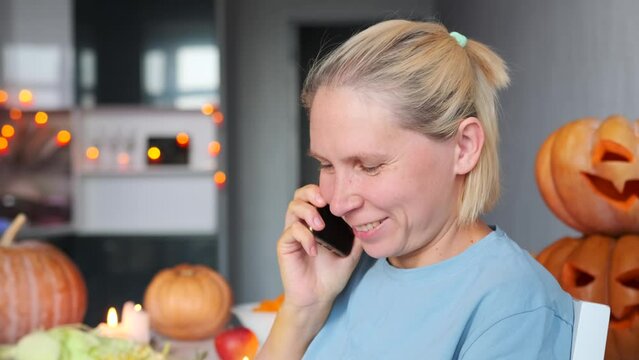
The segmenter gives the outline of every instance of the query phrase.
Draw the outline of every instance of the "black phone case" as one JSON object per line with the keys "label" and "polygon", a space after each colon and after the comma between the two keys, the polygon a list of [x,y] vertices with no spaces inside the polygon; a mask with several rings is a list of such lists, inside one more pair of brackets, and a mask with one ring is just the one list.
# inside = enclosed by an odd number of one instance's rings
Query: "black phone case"
{"label": "black phone case", "polygon": [[331,213],[328,205],[322,208],[317,208],[325,224],[325,229],[313,232],[318,242],[324,247],[342,257],[349,255],[353,245],[354,235],[350,226],[341,218],[336,216]]}

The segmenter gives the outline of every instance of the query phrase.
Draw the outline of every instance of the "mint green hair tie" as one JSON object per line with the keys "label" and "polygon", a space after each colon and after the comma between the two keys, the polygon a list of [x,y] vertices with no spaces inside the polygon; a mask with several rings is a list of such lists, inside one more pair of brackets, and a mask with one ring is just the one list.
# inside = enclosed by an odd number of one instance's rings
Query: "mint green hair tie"
{"label": "mint green hair tie", "polygon": [[463,48],[466,46],[468,39],[463,35],[457,32],[453,31],[454,32],[450,32],[450,36],[454,38],[461,47]]}

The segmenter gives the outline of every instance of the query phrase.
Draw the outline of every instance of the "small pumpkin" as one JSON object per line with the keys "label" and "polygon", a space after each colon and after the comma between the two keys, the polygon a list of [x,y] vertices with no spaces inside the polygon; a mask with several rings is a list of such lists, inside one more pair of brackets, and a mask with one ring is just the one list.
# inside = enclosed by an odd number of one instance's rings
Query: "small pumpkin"
{"label": "small pumpkin", "polygon": [[536,180],[543,198],[549,207],[557,217],[569,226],[585,234],[602,234],[613,236],[629,233],[639,233],[639,167],[637,163],[639,155],[639,121],[632,123],[622,116],[613,115],[602,121],[595,118],[584,118],[573,121],[563,126],[551,134],[543,144],[538,154],[536,164]]}
{"label": "small pumpkin", "polygon": [[87,291],[85,282],[80,272],[73,262],[63,253],[52,245],[32,240],[13,244],[14,238],[26,221],[26,217],[20,213],[1,237],[0,246],[0,343],[13,343],[23,336],[37,329],[47,329],[59,325],[82,322],[87,308]]}
{"label": "small pumpkin", "polygon": [[232,293],[229,285],[222,276],[209,267],[202,265],[181,264],[172,268],[163,269],[153,277],[145,292],[144,299],[144,306],[149,315],[152,328],[159,333],[168,337],[179,340],[198,340],[214,337],[222,330],[230,318],[232,302]]}
{"label": "small pumpkin", "polygon": [[565,237],[545,248],[537,257],[538,261],[544,265],[559,282],[562,287],[575,298],[609,305],[611,309],[611,317],[605,356],[606,360],[636,359],[639,352],[639,235],[627,235],[616,238],[599,235],[593,235],[580,238]]}

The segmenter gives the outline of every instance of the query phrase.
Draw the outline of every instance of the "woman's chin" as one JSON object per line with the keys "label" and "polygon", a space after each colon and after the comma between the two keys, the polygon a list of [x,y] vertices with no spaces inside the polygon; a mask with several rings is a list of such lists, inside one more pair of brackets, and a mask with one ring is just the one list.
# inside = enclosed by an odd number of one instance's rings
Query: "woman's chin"
{"label": "woman's chin", "polygon": [[365,253],[369,256],[373,258],[379,259],[388,257],[393,256],[393,252],[388,249],[383,247],[378,244],[367,244],[363,243],[362,246]]}

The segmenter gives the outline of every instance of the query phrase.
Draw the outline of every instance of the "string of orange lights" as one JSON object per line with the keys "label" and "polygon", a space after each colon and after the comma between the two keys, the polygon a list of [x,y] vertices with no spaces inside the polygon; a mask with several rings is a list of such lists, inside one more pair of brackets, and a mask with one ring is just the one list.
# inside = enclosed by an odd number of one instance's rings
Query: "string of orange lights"
{"label": "string of orange lights", "polygon": [[[37,129],[46,128],[49,121],[49,113],[42,111],[36,111],[33,109],[35,102],[35,97],[31,90],[25,89],[20,90],[16,97],[18,104],[14,104],[10,107],[11,96],[7,91],[0,89],[0,110],[5,109],[7,113],[10,122],[3,123],[0,128],[0,156],[5,157],[9,156],[12,152],[12,147],[20,147],[13,142],[17,142],[18,134],[25,134],[24,139],[20,141],[29,140],[29,136],[33,135],[32,125]],[[68,146],[71,140],[71,133],[69,129],[58,129],[52,142],[59,147],[63,147]],[[26,121],[27,117],[32,118],[33,122]],[[1,123],[3,119],[0,118]]]}
{"label": "string of orange lights", "polygon": [[[0,106],[8,110],[8,117],[13,123],[2,124],[0,131],[0,156],[11,153],[12,143],[17,132],[16,126],[26,126],[24,113],[33,114],[33,125],[38,129],[47,128],[49,121],[49,114],[44,111],[37,111],[33,109],[35,102],[35,97],[32,91],[25,89],[20,90],[17,95],[19,106],[9,106],[11,97],[7,91],[0,89]],[[201,113],[212,121],[218,126],[222,125],[225,117],[218,107],[208,102],[201,106]],[[53,141],[57,147],[64,147],[69,145],[73,137],[70,129],[60,129],[55,133]],[[100,147],[96,145],[86,146],[84,153],[85,158],[90,161],[97,161],[100,157]],[[210,157],[214,158],[219,156],[222,150],[221,142],[213,140],[208,143],[208,152]],[[227,177],[224,171],[218,170],[213,174],[213,181],[219,189],[225,186]],[[175,137],[176,144],[180,147],[188,147],[191,137],[185,132],[178,132]],[[151,162],[161,159],[163,154],[160,148],[152,146],[147,149],[147,156]],[[130,154],[122,152],[117,154],[116,160],[119,165],[126,166],[130,161]]]}

